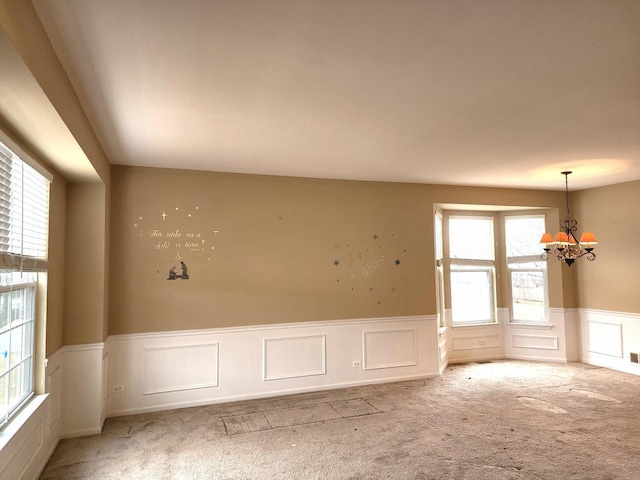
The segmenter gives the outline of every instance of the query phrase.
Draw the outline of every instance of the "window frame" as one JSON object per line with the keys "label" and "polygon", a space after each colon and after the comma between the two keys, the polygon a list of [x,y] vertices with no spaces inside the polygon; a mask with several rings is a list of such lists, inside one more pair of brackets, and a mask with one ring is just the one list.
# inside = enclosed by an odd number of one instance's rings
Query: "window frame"
{"label": "window frame", "polygon": [[[51,183],[54,177],[30,157],[4,133],[0,131],[1,177],[3,205],[0,252],[0,295],[7,295],[5,310],[7,323],[0,328],[2,335],[9,335],[3,341],[7,348],[1,353],[10,361],[0,374],[5,381],[1,383],[5,390],[0,393],[0,429],[6,427],[12,419],[39,391],[42,361],[44,363],[44,343],[41,339],[45,336],[41,298],[43,292],[42,288],[48,265],[48,248]],[[19,296],[21,304],[16,317],[12,304],[15,292],[25,292]],[[12,386],[12,371],[21,384]],[[11,363],[14,349],[18,352],[15,363]],[[20,394],[11,393],[14,387]],[[20,328],[20,336],[16,334]]]}
{"label": "window frame", "polygon": [[[3,356],[8,359],[9,363],[6,369],[0,369],[0,389],[4,385],[5,391],[0,391],[0,424],[6,423],[16,411],[20,409],[35,393],[35,375],[36,335],[36,294],[38,285],[37,274],[34,273],[32,280],[23,280],[13,281],[6,284],[0,284],[0,295],[9,294],[8,310],[7,314],[8,318],[6,325],[0,327],[0,337],[8,333],[8,353]],[[13,311],[13,293],[24,291],[23,304],[24,317],[14,318]],[[12,373],[23,367],[27,362],[29,367],[27,370],[22,369],[22,375],[27,375],[29,382],[29,388],[25,389],[25,380],[23,376],[21,388],[12,383]],[[20,356],[17,362],[12,363],[14,341],[12,333],[22,328]],[[20,388],[22,392],[17,400],[12,401],[11,388]],[[24,342],[30,339],[29,348]],[[9,382],[2,383],[5,377]],[[28,325],[28,330],[23,329]]]}
{"label": "window frame", "polygon": [[[496,246],[495,242],[496,236],[496,217],[488,212],[477,212],[480,214],[475,215],[462,212],[452,212],[447,215],[447,250],[445,251],[448,267],[450,304],[451,316],[451,325],[455,327],[481,325],[491,325],[497,323],[497,316],[496,261]],[[454,296],[453,273],[466,273],[464,272],[472,273],[479,272],[483,272],[487,273],[489,281],[488,288],[489,294],[488,303],[489,318],[479,318],[472,320],[456,320],[456,313],[454,307]],[[451,219],[459,219],[475,220],[482,219],[490,220],[491,226],[491,242],[492,259],[480,259],[453,257],[451,251]]]}
{"label": "window frame", "polygon": [[[505,215],[503,220],[504,228],[504,242],[505,268],[507,275],[509,302],[509,322],[516,325],[550,325],[549,310],[549,287],[547,262],[541,259],[540,254],[535,254],[516,256],[508,256],[508,247],[507,222],[509,218],[515,219],[522,218],[538,218],[542,220],[542,235],[546,221],[546,215],[543,213],[521,214]],[[516,317],[513,277],[515,272],[520,273],[534,272],[542,273],[543,287],[543,319],[538,321]],[[541,266],[522,266],[518,267],[517,265],[530,265],[538,262]]]}

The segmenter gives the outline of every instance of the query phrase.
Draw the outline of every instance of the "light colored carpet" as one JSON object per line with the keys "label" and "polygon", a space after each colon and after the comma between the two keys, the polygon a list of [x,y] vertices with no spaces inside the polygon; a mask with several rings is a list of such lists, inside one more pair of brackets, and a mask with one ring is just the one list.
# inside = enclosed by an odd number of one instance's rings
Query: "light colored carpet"
{"label": "light colored carpet", "polygon": [[60,441],[40,480],[107,479],[130,480],[231,479],[441,479],[506,480],[635,479],[640,477],[640,377],[580,364],[558,364],[499,361],[452,366],[440,377],[416,381],[360,387],[108,419],[102,435]]}

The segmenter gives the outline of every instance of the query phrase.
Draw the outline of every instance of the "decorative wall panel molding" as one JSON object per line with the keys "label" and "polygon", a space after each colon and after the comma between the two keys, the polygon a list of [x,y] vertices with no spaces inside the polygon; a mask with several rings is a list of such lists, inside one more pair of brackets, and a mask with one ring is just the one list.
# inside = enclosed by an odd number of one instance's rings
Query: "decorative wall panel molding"
{"label": "decorative wall panel molding", "polygon": [[42,448],[44,441],[43,423],[40,420],[36,425],[22,442],[13,456],[5,467],[0,475],[0,480],[22,480],[26,471]]}
{"label": "decorative wall panel molding", "polygon": [[618,323],[610,323],[590,320],[587,322],[588,328],[588,351],[591,352],[621,358],[623,355],[622,330],[622,325]]}
{"label": "decorative wall panel molding", "polygon": [[369,370],[400,367],[418,365],[417,344],[417,329],[404,329],[402,330],[370,331],[363,332],[363,370]]}
{"label": "decorative wall panel molding", "polygon": [[60,419],[61,405],[60,407],[61,397],[62,378],[61,380],[62,370],[60,365],[56,365],[51,372],[47,371],[45,384],[47,393],[49,394],[49,400],[48,419],[47,423],[49,430],[54,430],[59,423]]}
{"label": "decorative wall panel molding", "polygon": [[512,347],[519,348],[551,350],[558,350],[559,348],[557,336],[534,335],[514,334],[511,336],[512,340]]}
{"label": "decorative wall panel molding", "polygon": [[145,386],[143,394],[153,394],[212,387],[216,387],[218,383],[218,343],[161,347],[151,347],[145,349]]}
{"label": "decorative wall panel molding", "polygon": [[96,434],[100,433],[102,429],[103,398],[102,394],[103,384],[103,359],[105,344],[101,343],[81,345],[67,346],[60,349],[62,371],[61,406],[62,430],[61,437],[66,438]]}
{"label": "decorative wall panel molding", "polygon": [[263,366],[263,377],[265,381],[326,374],[326,335],[315,335],[311,336],[302,336],[264,339],[263,344],[264,359]]}
{"label": "decorative wall panel molding", "polygon": [[637,352],[640,344],[640,313],[633,313],[587,309],[576,309],[579,322],[578,330],[580,335],[580,343],[579,347],[580,361],[593,365],[617,370],[636,375],[640,375],[640,367],[630,361],[630,352]]}
{"label": "decorative wall panel molding", "polygon": [[496,334],[497,335],[485,335],[471,336],[453,339],[453,350],[457,351],[492,348],[501,348],[500,335]]}

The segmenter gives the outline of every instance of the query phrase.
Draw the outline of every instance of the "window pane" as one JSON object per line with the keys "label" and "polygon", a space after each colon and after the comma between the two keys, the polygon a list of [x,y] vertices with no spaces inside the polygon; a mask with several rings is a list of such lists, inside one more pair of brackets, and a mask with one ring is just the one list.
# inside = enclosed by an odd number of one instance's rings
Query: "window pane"
{"label": "window pane", "polygon": [[9,401],[12,408],[17,406],[24,398],[26,393],[25,388],[25,373],[24,364],[18,365],[9,372]]}
{"label": "window pane", "polygon": [[505,221],[506,249],[507,257],[514,257],[536,255],[540,255],[542,252],[539,241],[545,230],[545,225],[544,216],[540,215],[531,215],[527,216],[506,216]]}
{"label": "window pane", "polygon": [[8,394],[9,390],[8,389],[8,373],[0,377],[0,421],[4,420],[7,414]]}
{"label": "window pane", "polygon": [[23,332],[23,346],[22,344],[23,352],[23,358],[33,355],[34,345],[34,321],[29,321],[22,326]]}
{"label": "window pane", "polygon": [[4,375],[7,371],[9,367],[9,349],[10,335],[8,331],[0,334],[0,375]]}
{"label": "window pane", "polygon": [[491,271],[459,271],[451,270],[451,285],[452,319],[453,323],[478,322],[487,322],[493,320],[492,309],[492,292],[493,292]]}
{"label": "window pane", "polygon": [[495,260],[494,250],[493,217],[477,217],[451,216],[449,219],[449,232],[450,258],[480,260]]}
{"label": "window pane", "polygon": [[8,325],[9,321],[10,296],[10,292],[4,292],[0,294],[0,329],[2,329]]}
{"label": "window pane", "polygon": [[511,274],[513,321],[534,322],[539,323],[546,321],[545,306],[545,299],[544,276],[543,272],[533,271],[512,271]]}

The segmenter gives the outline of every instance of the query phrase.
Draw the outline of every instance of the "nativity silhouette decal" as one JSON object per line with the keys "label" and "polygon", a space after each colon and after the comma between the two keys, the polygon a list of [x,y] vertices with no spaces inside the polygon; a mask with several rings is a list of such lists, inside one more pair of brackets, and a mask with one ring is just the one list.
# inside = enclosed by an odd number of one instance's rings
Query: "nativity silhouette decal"
{"label": "nativity silhouette decal", "polygon": [[176,272],[176,266],[174,266],[170,269],[169,274],[167,280],[178,280],[176,279],[188,280],[189,278],[187,265],[182,261],[181,262],[182,275],[178,275]]}

